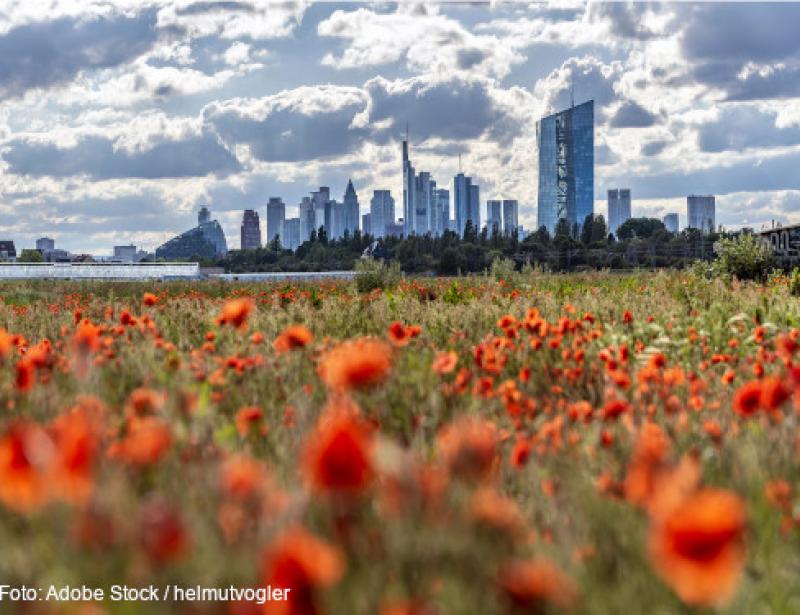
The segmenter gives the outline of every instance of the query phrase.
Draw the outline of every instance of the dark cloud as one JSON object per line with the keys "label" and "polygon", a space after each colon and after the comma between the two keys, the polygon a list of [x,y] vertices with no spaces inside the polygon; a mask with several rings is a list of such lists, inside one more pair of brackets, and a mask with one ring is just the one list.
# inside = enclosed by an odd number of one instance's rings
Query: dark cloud
{"label": "dark cloud", "polygon": [[354,116],[365,108],[365,100],[350,97],[338,102],[337,90],[322,91],[321,95],[330,97],[329,105],[321,109],[305,110],[303,106],[304,93],[295,91],[275,100],[262,119],[249,116],[234,105],[211,105],[204,110],[204,119],[225,143],[249,145],[254,156],[263,161],[272,162],[298,162],[330,158],[347,154],[355,150],[369,134],[369,128],[357,128],[352,126]]}
{"label": "dark cloud", "polygon": [[737,101],[792,97],[800,96],[800,39],[797,35],[797,25],[800,21],[800,3],[703,3],[683,8],[686,26],[679,38],[683,55],[690,65],[689,78],[724,91],[726,100]]}
{"label": "dark cloud", "polygon": [[16,139],[6,144],[7,150],[3,156],[10,172],[19,175],[65,177],[85,176],[95,180],[119,178],[141,178],[152,179],[205,176],[212,173],[223,177],[240,169],[238,161],[210,135],[206,134],[179,141],[163,141],[144,151],[130,152],[121,148],[115,150],[113,141],[107,138],[94,136],[83,138],[75,147],[60,148],[53,144]]}
{"label": "dark cloud", "polygon": [[388,140],[398,135],[408,121],[414,141],[436,137],[447,140],[460,140],[473,139],[487,134],[499,142],[508,144],[518,133],[520,128],[515,120],[496,105],[485,82],[456,79],[445,82],[431,83],[423,79],[417,79],[400,82],[389,82],[381,78],[369,80],[365,86],[370,98],[370,121],[377,122],[389,119],[393,120],[390,130],[374,136],[379,140]]}
{"label": "dark cloud", "polygon": [[659,155],[666,147],[668,144],[668,142],[663,140],[655,140],[643,144],[640,151],[642,155],[650,157]]}
{"label": "dark cloud", "polygon": [[16,27],[0,37],[0,98],[9,98],[19,96],[34,88],[45,88],[71,81],[81,70],[107,68],[124,64],[149,50],[158,38],[155,11],[146,11],[134,17],[119,16],[82,21],[71,18],[63,18]]}
{"label": "dark cloud", "polygon": [[625,101],[618,109],[609,121],[609,125],[616,128],[627,127],[648,127],[654,125],[657,120],[656,116],[644,108],[634,101]]}
{"label": "dark cloud", "polygon": [[691,5],[689,14],[684,16],[687,24],[680,38],[681,47],[685,56],[691,61],[738,63],[752,62],[765,63],[781,60],[800,52],[800,39],[797,35],[797,26],[800,21],[800,3],[749,3],[745,2],[719,3],[710,2]]}
{"label": "dark cloud", "polygon": [[187,15],[195,15],[213,12],[242,12],[251,13],[255,11],[253,4],[247,2],[227,1],[195,2],[177,10],[175,13],[182,16]]}
{"label": "dark cloud", "polygon": [[698,144],[701,150],[706,152],[739,151],[754,148],[796,145],[800,143],[800,127],[794,126],[779,129],[776,125],[777,112],[765,112],[751,106],[724,107],[718,119],[702,126],[698,130]]}
{"label": "dark cloud", "polygon": [[589,14],[592,19],[599,20],[607,20],[611,26],[611,31],[615,37],[639,40],[650,40],[658,35],[643,25],[643,15],[652,8],[648,3],[602,2],[589,4]]}
{"label": "dark cloud", "polygon": [[485,60],[487,56],[486,52],[480,49],[472,48],[467,48],[463,49],[459,49],[457,53],[457,62],[460,69],[467,70],[479,64]]}

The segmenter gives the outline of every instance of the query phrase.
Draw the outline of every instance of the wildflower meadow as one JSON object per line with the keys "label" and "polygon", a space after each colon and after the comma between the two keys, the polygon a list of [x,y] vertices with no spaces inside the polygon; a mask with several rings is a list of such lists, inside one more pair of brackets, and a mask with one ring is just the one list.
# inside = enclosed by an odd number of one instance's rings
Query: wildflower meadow
{"label": "wildflower meadow", "polygon": [[[128,283],[0,283],[0,545],[0,608],[8,613],[247,613],[409,615],[551,613],[797,612],[800,608],[800,510],[797,506],[800,445],[800,306],[782,278],[743,283],[673,271],[657,273],[521,274],[464,278],[412,278],[361,293],[355,282],[240,285],[214,282]],[[203,588],[222,588],[213,598],[195,599]]]}

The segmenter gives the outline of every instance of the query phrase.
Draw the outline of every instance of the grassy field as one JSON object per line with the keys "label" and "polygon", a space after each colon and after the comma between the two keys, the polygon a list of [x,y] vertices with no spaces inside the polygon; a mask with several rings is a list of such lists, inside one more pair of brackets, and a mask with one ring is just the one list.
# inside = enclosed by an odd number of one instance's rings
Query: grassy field
{"label": "grassy field", "polygon": [[[767,286],[702,280],[682,272],[534,276],[499,281],[492,278],[406,280],[396,287],[358,295],[354,283],[303,285],[0,283],[0,402],[0,585],[105,588],[104,602],[0,604],[0,612],[61,613],[328,613],[332,614],[669,613],[718,608],[734,613],[798,612],[800,604],[797,498],[800,400],[800,366],[794,367],[800,324],[800,307],[779,278]],[[113,585],[292,588],[287,602],[118,602],[108,596]]]}

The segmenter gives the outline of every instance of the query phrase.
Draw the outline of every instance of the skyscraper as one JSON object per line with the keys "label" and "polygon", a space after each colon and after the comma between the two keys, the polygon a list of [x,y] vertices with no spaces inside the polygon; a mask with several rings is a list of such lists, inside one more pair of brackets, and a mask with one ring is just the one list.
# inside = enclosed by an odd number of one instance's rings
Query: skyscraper
{"label": "skyscraper", "polygon": [[706,196],[691,195],[687,197],[687,227],[699,229],[707,233],[713,232],[715,228],[715,197],[711,195]]}
{"label": "skyscraper", "polygon": [[[244,212],[240,230],[240,245],[242,250],[256,249],[261,247],[261,234],[259,217],[256,211],[247,208]],[[283,232],[280,232],[281,240],[285,242],[285,237],[283,237]]]}
{"label": "skyscraper", "polygon": [[[313,230],[317,230],[321,227],[325,227],[326,233],[330,234],[331,229],[326,223],[326,205],[330,200],[330,189],[326,186],[320,186],[318,191],[311,192],[311,197],[314,213],[314,217]],[[331,217],[330,206],[328,206],[327,213],[329,225],[331,221]]]}
{"label": "skyscraper", "polygon": [[285,240],[282,240],[282,245],[286,248],[292,250],[296,250],[306,238],[301,238],[301,218],[289,218],[284,221],[284,230]]}
{"label": "skyscraper", "polygon": [[366,213],[361,216],[361,230],[364,235],[371,235],[372,233],[371,226],[372,228],[372,212]]}
{"label": "skyscraper", "polygon": [[375,190],[370,203],[370,227],[369,231],[364,229],[365,234],[367,231],[376,238],[381,238],[387,236],[387,226],[394,223],[395,211],[395,205],[394,200],[389,190]]}
{"label": "skyscraper", "polygon": [[667,213],[663,218],[663,222],[668,232],[675,233],[679,233],[679,217],[678,213]]}
{"label": "skyscraper", "polygon": [[471,183],[469,190],[469,199],[468,220],[472,221],[477,232],[481,228],[480,219],[480,193],[478,184]]}
{"label": "skyscraper", "polygon": [[450,230],[450,191],[447,189],[437,189],[436,194],[436,206],[435,210],[436,214],[436,226],[433,232],[437,235],[442,235],[445,231]]}
{"label": "skyscraper", "polygon": [[518,201],[514,199],[503,200],[503,232],[507,235],[512,235],[515,230],[519,228],[518,217]]}
{"label": "skyscraper", "polygon": [[409,159],[409,153],[408,134],[402,143],[403,169],[403,211],[404,233],[407,237],[413,231],[415,206],[415,200],[416,190],[414,169]]}
{"label": "skyscraper", "polygon": [[616,235],[619,227],[626,221],[631,218],[631,197],[629,189],[611,189],[607,191],[608,214],[608,231]]}
{"label": "skyscraper", "polygon": [[479,198],[479,186],[472,184],[472,178],[461,173],[454,177],[454,203],[457,231],[459,235],[463,235],[468,220],[472,221],[473,225],[476,229],[480,229]]}
{"label": "skyscraper", "polygon": [[267,243],[272,242],[277,236],[283,241],[283,226],[285,218],[285,205],[281,198],[277,197],[270,197],[267,206]]}
{"label": "skyscraper", "polygon": [[538,227],[544,226],[553,235],[559,219],[568,219],[571,229],[576,223],[580,228],[586,216],[593,213],[594,154],[593,100],[543,118],[536,125],[539,165],[538,208]]}
{"label": "skyscraper", "polygon": [[496,233],[502,233],[502,212],[501,210],[502,204],[500,200],[487,200],[487,220],[486,225],[489,236]]}
{"label": "skyscraper", "polygon": [[422,171],[414,179],[415,192],[413,216],[413,225],[412,232],[419,235],[423,235],[431,231],[435,199],[436,183],[431,177],[430,173]]}
{"label": "skyscraper", "polygon": [[311,233],[315,228],[315,216],[314,205],[311,197],[303,197],[298,207],[298,213],[300,225],[300,242],[297,244],[304,242],[309,238]]}
{"label": "skyscraper", "polygon": [[343,199],[343,222],[342,235],[346,231],[351,237],[359,228],[359,219],[360,209],[357,195],[354,188],[351,180],[349,180],[346,189]]}

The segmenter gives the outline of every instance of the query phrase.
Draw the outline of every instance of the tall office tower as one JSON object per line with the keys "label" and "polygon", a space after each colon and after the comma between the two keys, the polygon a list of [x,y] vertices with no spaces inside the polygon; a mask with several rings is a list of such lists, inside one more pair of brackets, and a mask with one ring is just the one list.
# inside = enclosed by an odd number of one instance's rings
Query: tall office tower
{"label": "tall office tower", "polygon": [[300,222],[300,231],[301,243],[305,241],[309,238],[311,233],[315,228],[315,218],[314,205],[311,197],[303,197],[298,207],[298,215]]}
{"label": "tall office tower", "polygon": [[283,226],[285,218],[285,205],[281,198],[277,197],[270,197],[267,206],[267,243],[272,242],[276,236],[283,240]]}
{"label": "tall office tower", "polygon": [[326,204],[330,199],[330,191],[329,187],[321,186],[318,191],[312,191],[311,197],[314,213],[314,218],[313,229],[318,231],[320,227],[324,227],[326,232],[330,232],[325,223],[326,208]]}
{"label": "tall office tower", "polygon": [[480,218],[480,198],[479,185],[472,183],[469,190],[469,206],[467,215],[468,219],[472,221],[476,231],[479,232],[481,227]]}
{"label": "tall office tower", "polygon": [[699,229],[706,233],[710,233],[714,231],[715,227],[715,196],[705,196],[691,195],[687,197],[687,227]]}
{"label": "tall office tower", "polygon": [[436,226],[439,235],[450,229],[450,191],[447,189],[437,189],[436,194],[436,206],[435,210],[437,219]]}
{"label": "tall office tower", "polygon": [[454,203],[457,231],[459,235],[463,235],[468,220],[472,221],[474,227],[480,228],[479,199],[479,187],[472,184],[472,178],[461,173],[454,177]]}
{"label": "tall office tower", "polygon": [[503,213],[503,232],[507,235],[512,235],[515,230],[519,228],[518,215],[518,201],[514,199],[506,199],[502,201]]}
{"label": "tall office tower", "polygon": [[46,252],[52,252],[55,248],[55,244],[54,239],[45,237],[36,240],[35,245],[37,250],[43,253]]}
{"label": "tall office tower", "polygon": [[361,229],[362,235],[372,235],[372,212],[366,213],[361,216]]}
{"label": "tall office tower", "polygon": [[343,199],[344,215],[344,227],[341,232],[347,231],[351,237],[359,228],[359,223],[360,209],[357,195],[351,180],[349,180],[346,189]]}
{"label": "tall office tower", "polygon": [[608,231],[616,235],[619,227],[626,221],[631,218],[631,197],[629,189],[611,189],[607,191],[608,215]]}
{"label": "tall office tower", "polygon": [[[260,222],[258,214],[253,210],[247,208],[244,213],[240,230],[240,246],[242,250],[247,250],[256,249],[261,247],[261,237]],[[283,229],[281,228],[280,236],[282,242],[284,242]]]}
{"label": "tall office tower", "polygon": [[416,204],[415,202],[416,190],[414,169],[409,160],[409,153],[408,134],[402,144],[403,168],[403,211],[404,233],[407,237],[413,230],[415,215]]}
{"label": "tall office tower", "polygon": [[393,199],[389,190],[375,190],[370,203],[370,234],[377,238],[381,238],[387,236],[387,226],[394,223],[395,209],[395,204]]}
{"label": "tall office tower", "polygon": [[415,190],[413,216],[411,225],[406,224],[406,228],[418,235],[424,235],[431,231],[430,225],[433,206],[433,197],[435,190],[435,183],[428,172],[421,172],[414,177],[414,184]]}
{"label": "tall office tower", "polygon": [[337,202],[329,199],[323,205],[323,226],[328,239],[335,239],[337,236],[340,215],[338,209]]}
{"label": "tall office tower", "polygon": [[538,201],[538,227],[545,226],[550,234],[554,234],[559,219],[568,219],[571,228],[576,224],[580,228],[586,216],[594,213],[593,206],[594,160],[593,99],[582,104],[543,118],[536,123],[539,170]]}
{"label": "tall office tower", "polygon": [[678,213],[667,213],[663,218],[663,222],[668,232],[675,233],[679,233],[679,217]]}
{"label": "tall office tower", "polygon": [[487,200],[487,219],[486,224],[488,235],[490,236],[496,233],[498,234],[502,233],[502,214],[501,210],[502,204],[500,200]]}
{"label": "tall office tower", "polygon": [[289,218],[284,221],[284,228],[285,240],[282,239],[282,243],[283,247],[294,251],[308,238],[301,238],[301,228],[302,226],[300,218]]}

